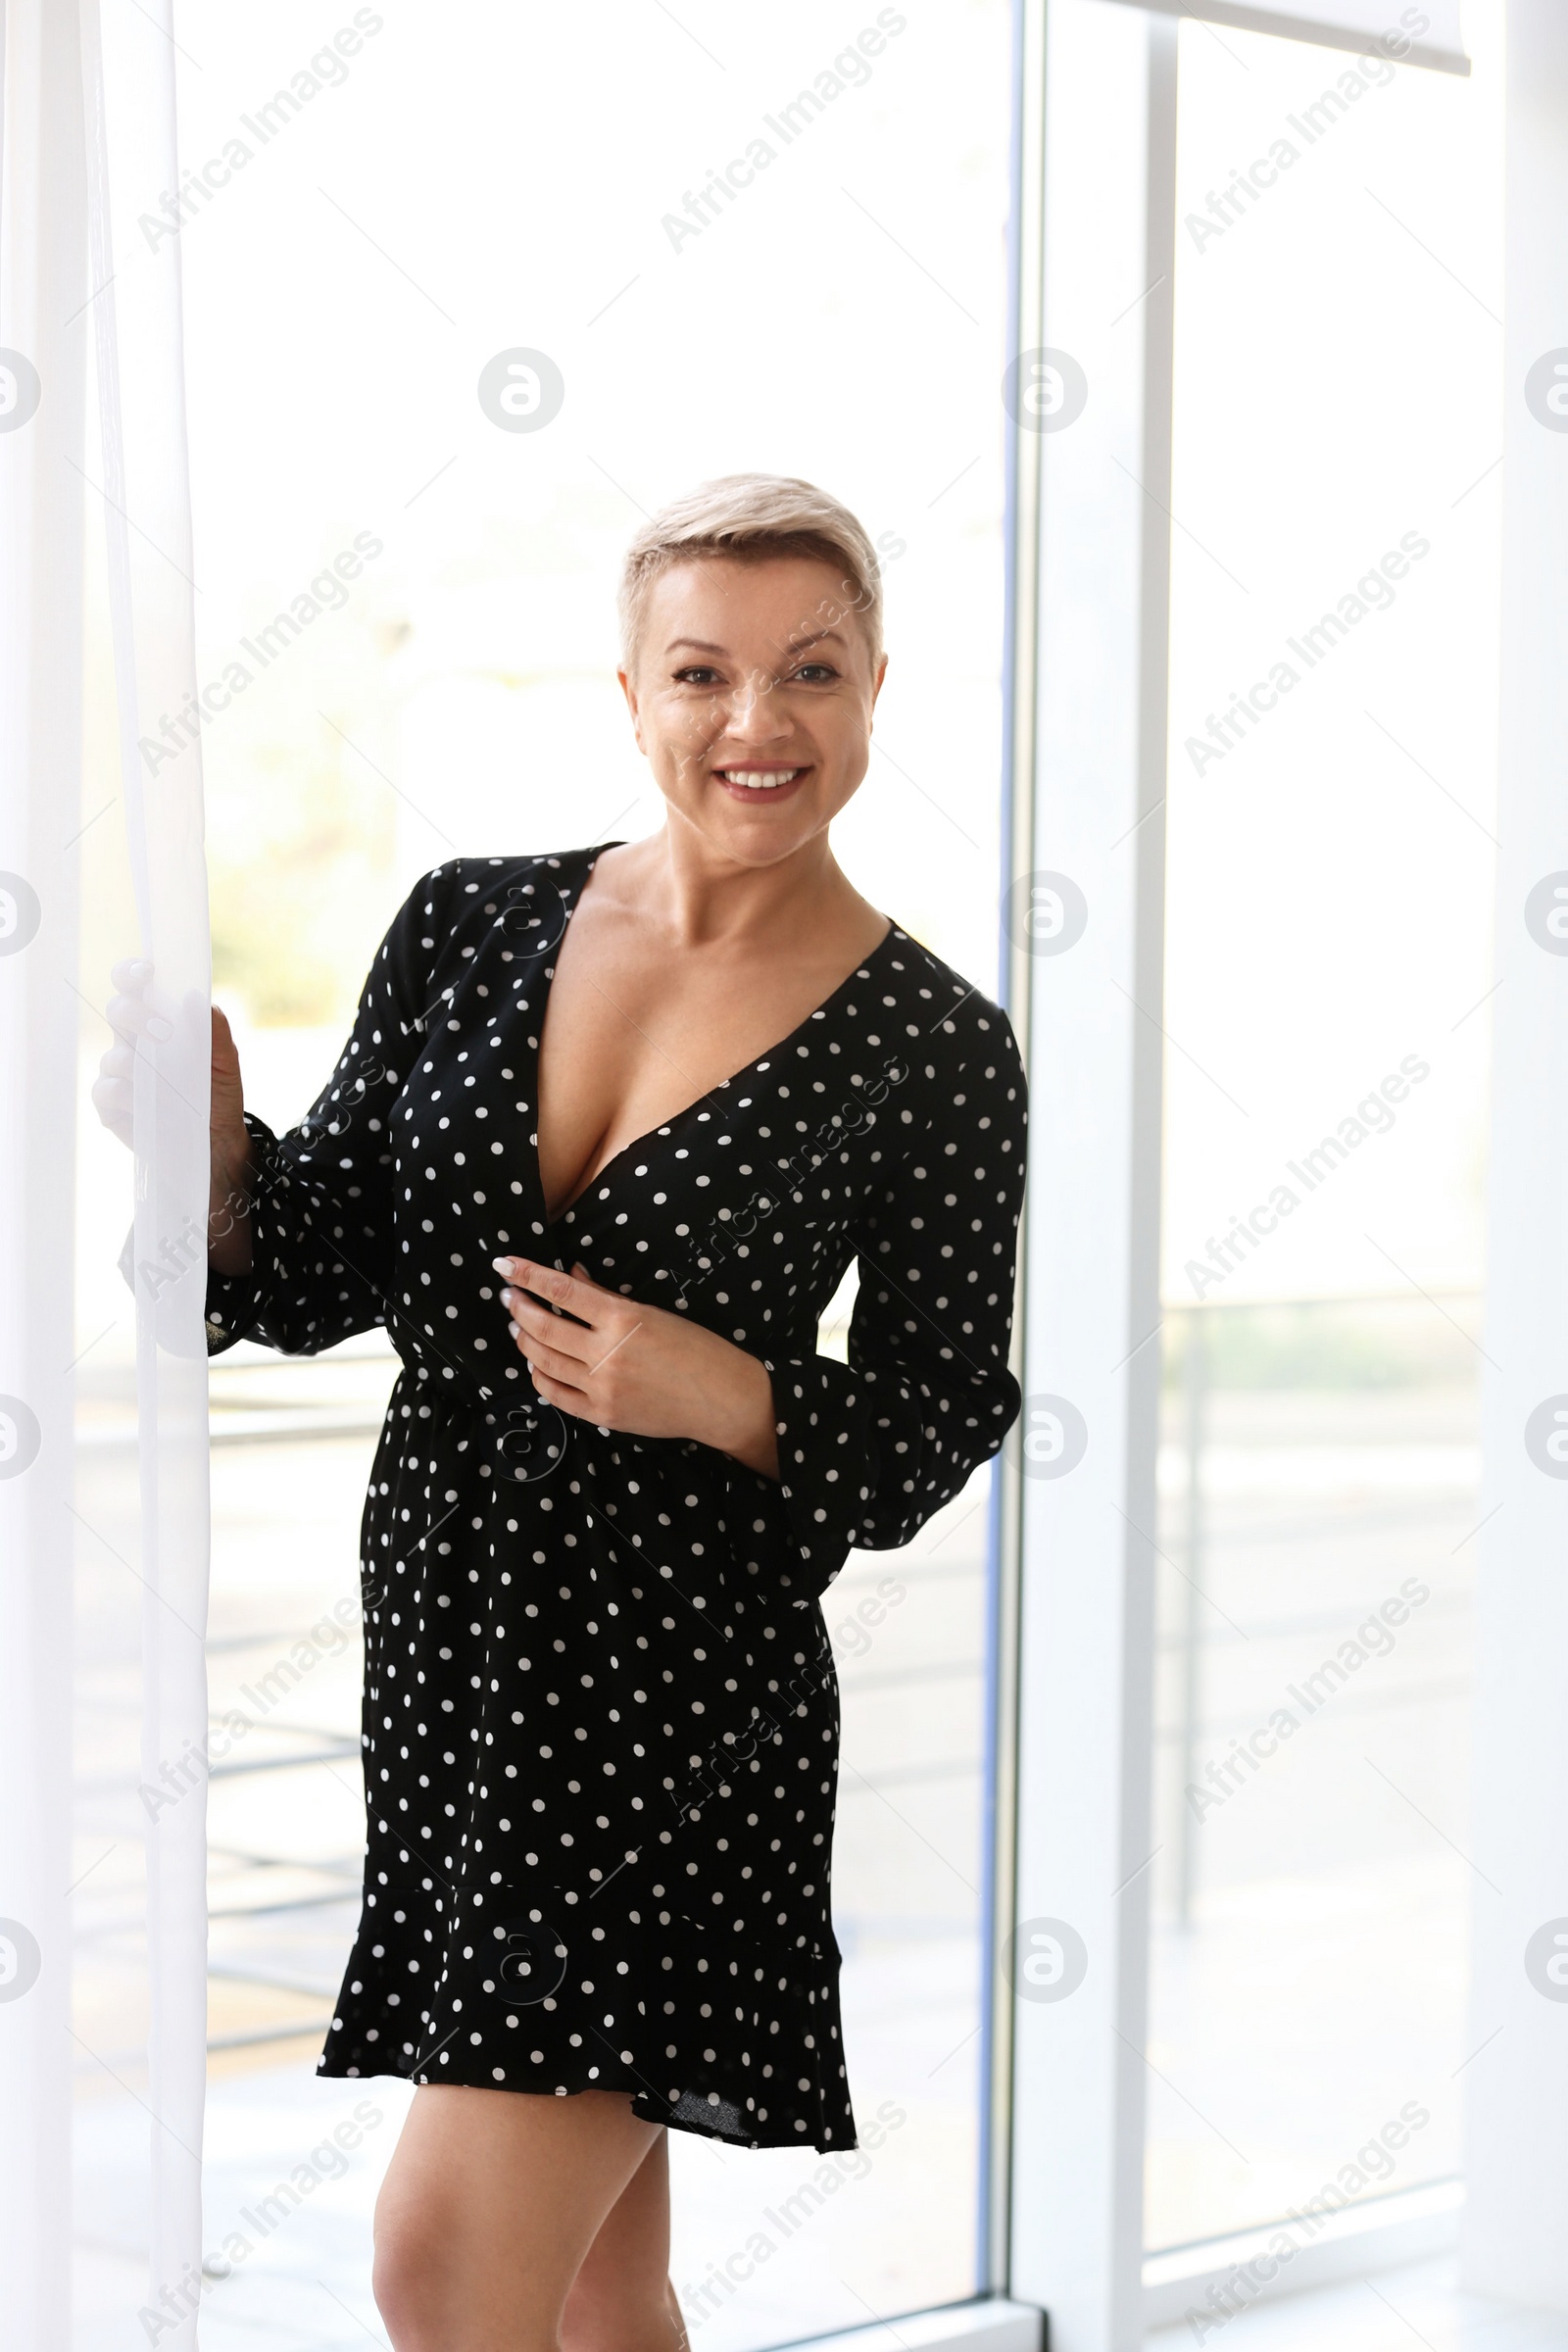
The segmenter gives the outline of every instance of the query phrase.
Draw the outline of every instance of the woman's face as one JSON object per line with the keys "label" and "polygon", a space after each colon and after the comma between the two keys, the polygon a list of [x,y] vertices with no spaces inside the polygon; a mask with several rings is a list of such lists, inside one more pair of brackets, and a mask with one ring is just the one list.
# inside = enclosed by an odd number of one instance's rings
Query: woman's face
{"label": "woman's face", "polygon": [[620,672],[638,742],[671,809],[722,855],[749,866],[772,865],[823,831],[859,786],[868,762],[872,712],[887,659],[873,666],[859,616],[839,568],[816,559],[789,556],[754,564],[713,556],[673,564],[656,579],[648,598],[634,672]]}

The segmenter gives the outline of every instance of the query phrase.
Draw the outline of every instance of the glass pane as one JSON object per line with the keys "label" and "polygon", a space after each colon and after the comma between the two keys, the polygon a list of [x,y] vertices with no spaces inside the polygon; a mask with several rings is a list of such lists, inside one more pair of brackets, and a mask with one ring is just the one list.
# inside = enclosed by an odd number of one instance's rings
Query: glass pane
{"label": "glass pane", "polygon": [[[1004,0],[969,0],[936,24],[902,10],[605,7],[584,23],[480,0],[417,24],[367,7],[314,48],[279,22],[197,3],[181,13],[185,270],[204,675],[227,686],[206,721],[218,993],[239,1030],[250,1101],[274,1125],[298,1117],[332,1065],[368,957],[412,880],[449,854],[543,850],[648,832],[659,820],[615,688],[613,592],[621,547],[647,512],[703,477],[752,467],[817,479],[860,513],[885,562],[892,659],[869,777],[837,835],[853,878],[896,918],[994,994],[998,848],[1008,12]],[[351,1934],[359,1859],[355,1529],[389,1356],[361,1342],[314,1363],[236,1349],[216,1367],[215,1710],[244,1720],[214,1780],[215,1977],[209,2241],[232,2228],[255,2242],[211,2293],[204,2341],[358,2342],[374,2316],[368,2289],[368,2216],[408,2094],[395,2082],[317,2083],[311,2070]],[[828,1597],[846,1711],[836,1886],[852,2082],[865,2148],[855,2155],[748,2154],[676,2132],[677,2287],[713,2347],[757,2345],[972,2292],[977,2264],[984,1477],[905,1554],[856,1557]],[[522,430],[484,373],[525,352],[522,411],[558,368],[564,398],[547,425]],[[243,2223],[308,2148],[326,2148],[320,2180],[263,2237]],[[823,1337],[841,1348],[846,1297]]]}
{"label": "glass pane", "polygon": [[1162,1429],[1156,1893],[1148,2189],[1149,2246],[1169,2249],[1279,2217],[1321,2193],[1329,2207],[1444,2179],[1457,2168],[1466,1907],[1467,1610],[1474,1532],[1494,760],[1498,169],[1495,9],[1467,9],[1477,67],[1470,83],[1197,25],[1181,29],[1175,596],[1167,986],[1166,1387]]}

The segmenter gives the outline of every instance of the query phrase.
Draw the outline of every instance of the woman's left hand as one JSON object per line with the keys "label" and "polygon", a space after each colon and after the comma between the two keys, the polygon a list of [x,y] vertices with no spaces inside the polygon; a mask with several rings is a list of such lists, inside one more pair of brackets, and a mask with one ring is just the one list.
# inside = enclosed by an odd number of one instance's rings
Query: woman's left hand
{"label": "woman's left hand", "polygon": [[579,1262],[569,1275],[521,1257],[496,1258],[493,1263],[508,1285],[501,1294],[519,1349],[530,1366],[535,1389],[544,1401],[592,1424],[645,1438],[694,1438],[773,1478],[778,1478],[775,1413],[770,1377],[761,1362],[717,1335],[672,1312],[634,1301],[596,1284]]}

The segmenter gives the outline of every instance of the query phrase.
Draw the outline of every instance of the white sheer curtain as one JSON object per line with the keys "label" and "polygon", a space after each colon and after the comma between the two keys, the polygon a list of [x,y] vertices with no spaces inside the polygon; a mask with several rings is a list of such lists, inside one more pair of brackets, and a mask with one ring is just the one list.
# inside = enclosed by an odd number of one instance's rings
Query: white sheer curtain
{"label": "white sheer curtain", "polygon": [[[104,2343],[194,2347],[202,2258],[200,2184],[205,2064],[205,1628],[208,1541],[204,1306],[209,972],[177,237],[149,238],[138,225],[177,184],[173,41],[167,3],[100,11],[91,1],[6,0],[6,142],[0,268],[0,1058],[9,1139],[0,1159],[0,2307],[17,2352]],[[134,1158],[90,1196],[82,1316],[72,1315],[73,1201],[80,997],[107,995],[107,962],[129,950],[154,971],[134,1079]],[[91,776],[102,808],[82,805],[83,496],[91,532],[105,525],[119,772]],[[73,1408],[73,1388],[112,1401],[117,1346],[134,1397],[135,1479],[107,1473],[120,1432]],[[90,333],[101,433],[82,432]],[[90,870],[88,936],[76,941],[82,870]]]}
{"label": "white sheer curtain", "polygon": [[83,264],[79,77],[72,17],[40,0],[8,0],[0,159],[0,2310],[7,2341],[47,2352],[67,2344],[68,2308],[60,2286],[70,2268],[71,1965],[66,1891],[71,1882],[72,1462],[73,1253],[70,1168],[75,1043],[76,889],[73,851],[79,770],[82,319],[65,323],[79,305]]}

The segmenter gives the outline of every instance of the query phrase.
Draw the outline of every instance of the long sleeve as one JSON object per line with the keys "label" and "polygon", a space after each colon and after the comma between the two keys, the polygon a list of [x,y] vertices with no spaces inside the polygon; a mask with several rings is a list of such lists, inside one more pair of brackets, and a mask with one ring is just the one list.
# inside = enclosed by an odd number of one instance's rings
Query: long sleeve
{"label": "long sleeve", "polygon": [[288,1353],[314,1353],[386,1321],[392,1270],[392,1109],[413,1062],[422,1049],[433,985],[434,948],[449,928],[442,914],[443,884],[454,870],[438,868],[417,885],[396,916],[372,961],[353,1028],[331,1079],[305,1118],[282,1138],[247,1112],[253,1147],[253,1177],[248,1192],[253,1251],[251,1272],[240,1277],[208,1274],[207,1326],[210,1354],[221,1352],[240,1339],[253,1339]]}
{"label": "long sleeve", "polygon": [[844,1364],[819,1354],[768,1362],[776,1409],[782,1494],[808,1585],[819,1594],[854,1547],[881,1549],[904,1545],[999,1447],[1020,1409],[1020,1393],[1007,1365],[1018,1227],[1023,1196],[1026,1087],[1017,1046],[1003,1012],[973,997],[929,1039],[910,1073],[906,1100],[889,1105],[885,1178],[851,1230],[860,1276]]}

